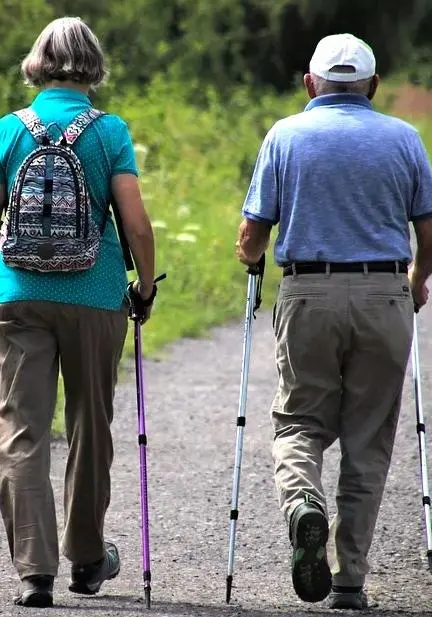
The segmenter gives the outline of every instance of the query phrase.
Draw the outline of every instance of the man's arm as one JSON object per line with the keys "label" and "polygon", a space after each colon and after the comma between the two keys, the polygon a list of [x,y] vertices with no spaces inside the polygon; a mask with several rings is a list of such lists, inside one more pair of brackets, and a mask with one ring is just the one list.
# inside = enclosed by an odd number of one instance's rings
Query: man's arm
{"label": "man's arm", "polygon": [[414,189],[411,207],[410,220],[412,221],[417,239],[417,252],[409,274],[414,301],[418,308],[424,305],[428,298],[428,291],[425,284],[432,271],[432,172],[428,154],[426,149],[417,131],[414,136],[413,149],[415,161],[414,172]]}
{"label": "man's arm", "polygon": [[242,212],[244,218],[240,225],[236,245],[236,250],[239,260],[248,265],[256,264],[268,247],[272,226],[277,224],[279,220],[278,181],[278,169],[279,161],[276,144],[276,134],[273,127],[267,134],[260,148],[251,181],[243,207]]}
{"label": "man's arm", "polygon": [[414,302],[419,308],[427,303],[428,295],[428,291],[425,284],[427,280],[432,273],[432,217],[425,218],[413,221],[414,228],[417,240],[417,249],[412,268],[410,271],[410,278]]}
{"label": "man's arm", "polygon": [[236,250],[239,260],[246,265],[253,265],[257,263],[267,248],[269,243],[271,229],[271,225],[262,222],[258,222],[247,218],[244,218],[240,225],[238,233],[238,239],[236,243]]}

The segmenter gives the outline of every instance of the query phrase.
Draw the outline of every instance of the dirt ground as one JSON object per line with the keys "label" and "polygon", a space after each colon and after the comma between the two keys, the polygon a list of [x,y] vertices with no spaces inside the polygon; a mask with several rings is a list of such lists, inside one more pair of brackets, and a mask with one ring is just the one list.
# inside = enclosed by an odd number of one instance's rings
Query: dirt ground
{"label": "dirt ground", "polygon": [[[149,449],[149,485],[153,588],[151,613],[156,617],[258,617],[333,615],[323,604],[307,605],[299,601],[293,592],[290,577],[290,551],[286,527],[279,512],[272,478],[271,445],[272,436],[268,412],[276,383],[270,315],[262,312],[254,323],[252,360],[242,476],[233,598],[228,608],[224,601],[229,520],[243,324],[238,322],[216,330],[205,341],[185,340],[168,349],[163,360],[145,363]],[[414,402],[409,367],[395,453],[370,559],[369,593],[380,605],[369,614],[408,615],[432,615],[432,577],[426,566]],[[50,613],[61,617],[138,616],[147,612],[142,600],[140,551],[138,455],[136,445],[136,420],[135,389],[132,372],[118,387],[114,433],[116,453],[112,476],[112,502],[106,522],[106,536],[118,544],[122,558],[122,571],[118,578],[104,586],[100,594],[90,599],[72,595],[67,590],[68,565],[63,558],[55,590],[55,606]],[[46,610],[16,608],[10,603],[17,581],[9,559],[3,528],[0,537],[0,617],[46,614]],[[425,410],[427,426],[431,417],[432,346],[429,326],[432,310],[429,306],[419,317]],[[66,449],[61,441],[53,444],[52,477],[55,488],[61,529],[61,489]],[[338,449],[335,445],[327,454],[324,475],[331,513],[337,473]]]}

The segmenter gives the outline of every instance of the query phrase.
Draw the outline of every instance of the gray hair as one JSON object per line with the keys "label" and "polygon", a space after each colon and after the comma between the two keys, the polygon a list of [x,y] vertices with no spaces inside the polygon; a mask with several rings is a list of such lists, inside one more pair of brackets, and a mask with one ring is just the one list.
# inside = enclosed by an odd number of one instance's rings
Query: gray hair
{"label": "gray hair", "polygon": [[48,24],[36,40],[31,50],[22,63],[21,69],[27,84],[38,87],[43,86],[54,80],[63,81],[70,81],[89,86],[94,89],[106,79],[108,72],[100,44],[96,36],[80,17],[65,17],[53,21]]}
{"label": "gray hair", "polygon": [[[312,73],[312,79],[317,96],[328,94],[344,93],[361,94],[367,96],[370,90],[373,78],[362,79],[354,82],[347,82],[327,80]],[[343,72],[342,70],[337,72]]]}

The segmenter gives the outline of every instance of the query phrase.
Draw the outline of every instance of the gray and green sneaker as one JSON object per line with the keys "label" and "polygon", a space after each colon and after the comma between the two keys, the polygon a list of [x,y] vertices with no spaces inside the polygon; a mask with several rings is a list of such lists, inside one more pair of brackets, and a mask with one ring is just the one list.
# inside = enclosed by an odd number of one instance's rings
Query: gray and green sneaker
{"label": "gray and green sneaker", "polygon": [[101,560],[92,564],[81,565],[77,564],[72,564],[71,575],[71,580],[69,586],[70,591],[78,594],[93,595],[99,591],[104,581],[114,579],[120,572],[120,558],[117,548],[113,543],[105,542],[105,555]]}
{"label": "gray and green sneaker", "polygon": [[304,602],[318,602],[324,600],[330,592],[332,580],[326,554],[326,546],[329,531],[327,518],[321,509],[316,505],[310,502],[306,502],[295,509],[290,519],[290,536],[293,547],[292,568],[292,581],[296,593]]}
{"label": "gray and green sneaker", "polygon": [[331,589],[328,601],[328,608],[333,609],[343,609],[364,610],[368,608],[368,600],[367,595],[363,588],[357,590],[353,590],[349,588],[343,589],[344,588]]}

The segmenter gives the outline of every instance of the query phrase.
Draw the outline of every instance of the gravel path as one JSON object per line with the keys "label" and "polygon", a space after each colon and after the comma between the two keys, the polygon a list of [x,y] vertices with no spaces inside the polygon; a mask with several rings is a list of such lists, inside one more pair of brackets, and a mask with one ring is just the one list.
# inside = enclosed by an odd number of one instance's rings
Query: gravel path
{"label": "gravel path", "polygon": [[[147,384],[152,565],[153,585],[151,614],[160,617],[258,617],[332,615],[323,605],[307,605],[300,602],[292,591],[289,568],[290,552],[286,529],[279,512],[272,477],[271,444],[272,437],[268,411],[275,387],[272,332],[269,313],[261,313],[254,324],[252,358],[241,488],[240,518],[238,526],[235,580],[232,603],[228,608],[224,603],[228,532],[243,323],[237,323],[215,330],[206,341],[185,340],[166,350],[164,360],[145,362],[145,379]],[[372,570],[368,580],[369,593],[379,602],[379,608],[369,611],[395,615],[432,615],[432,577],[426,568],[414,404],[409,369],[395,453],[371,555]],[[116,455],[112,478],[112,503],[106,523],[107,537],[117,542],[122,556],[122,572],[118,578],[104,587],[100,595],[89,599],[73,596],[67,592],[68,565],[63,559],[56,587],[56,605],[51,614],[69,617],[85,615],[110,617],[142,615],[147,610],[142,602],[139,525],[139,486],[136,441],[135,389],[132,374],[119,385],[114,429]],[[16,586],[15,574],[10,564],[4,532],[0,536],[0,615],[4,616],[25,614],[42,615],[47,611],[19,609],[11,606],[10,598]],[[426,308],[420,316],[421,347],[426,421],[429,427],[432,368],[432,343],[426,339],[432,308]],[[61,441],[53,445],[52,475],[59,507],[59,523],[61,527],[61,488],[66,449]],[[331,513],[338,459],[337,446],[328,452],[324,473]]]}

